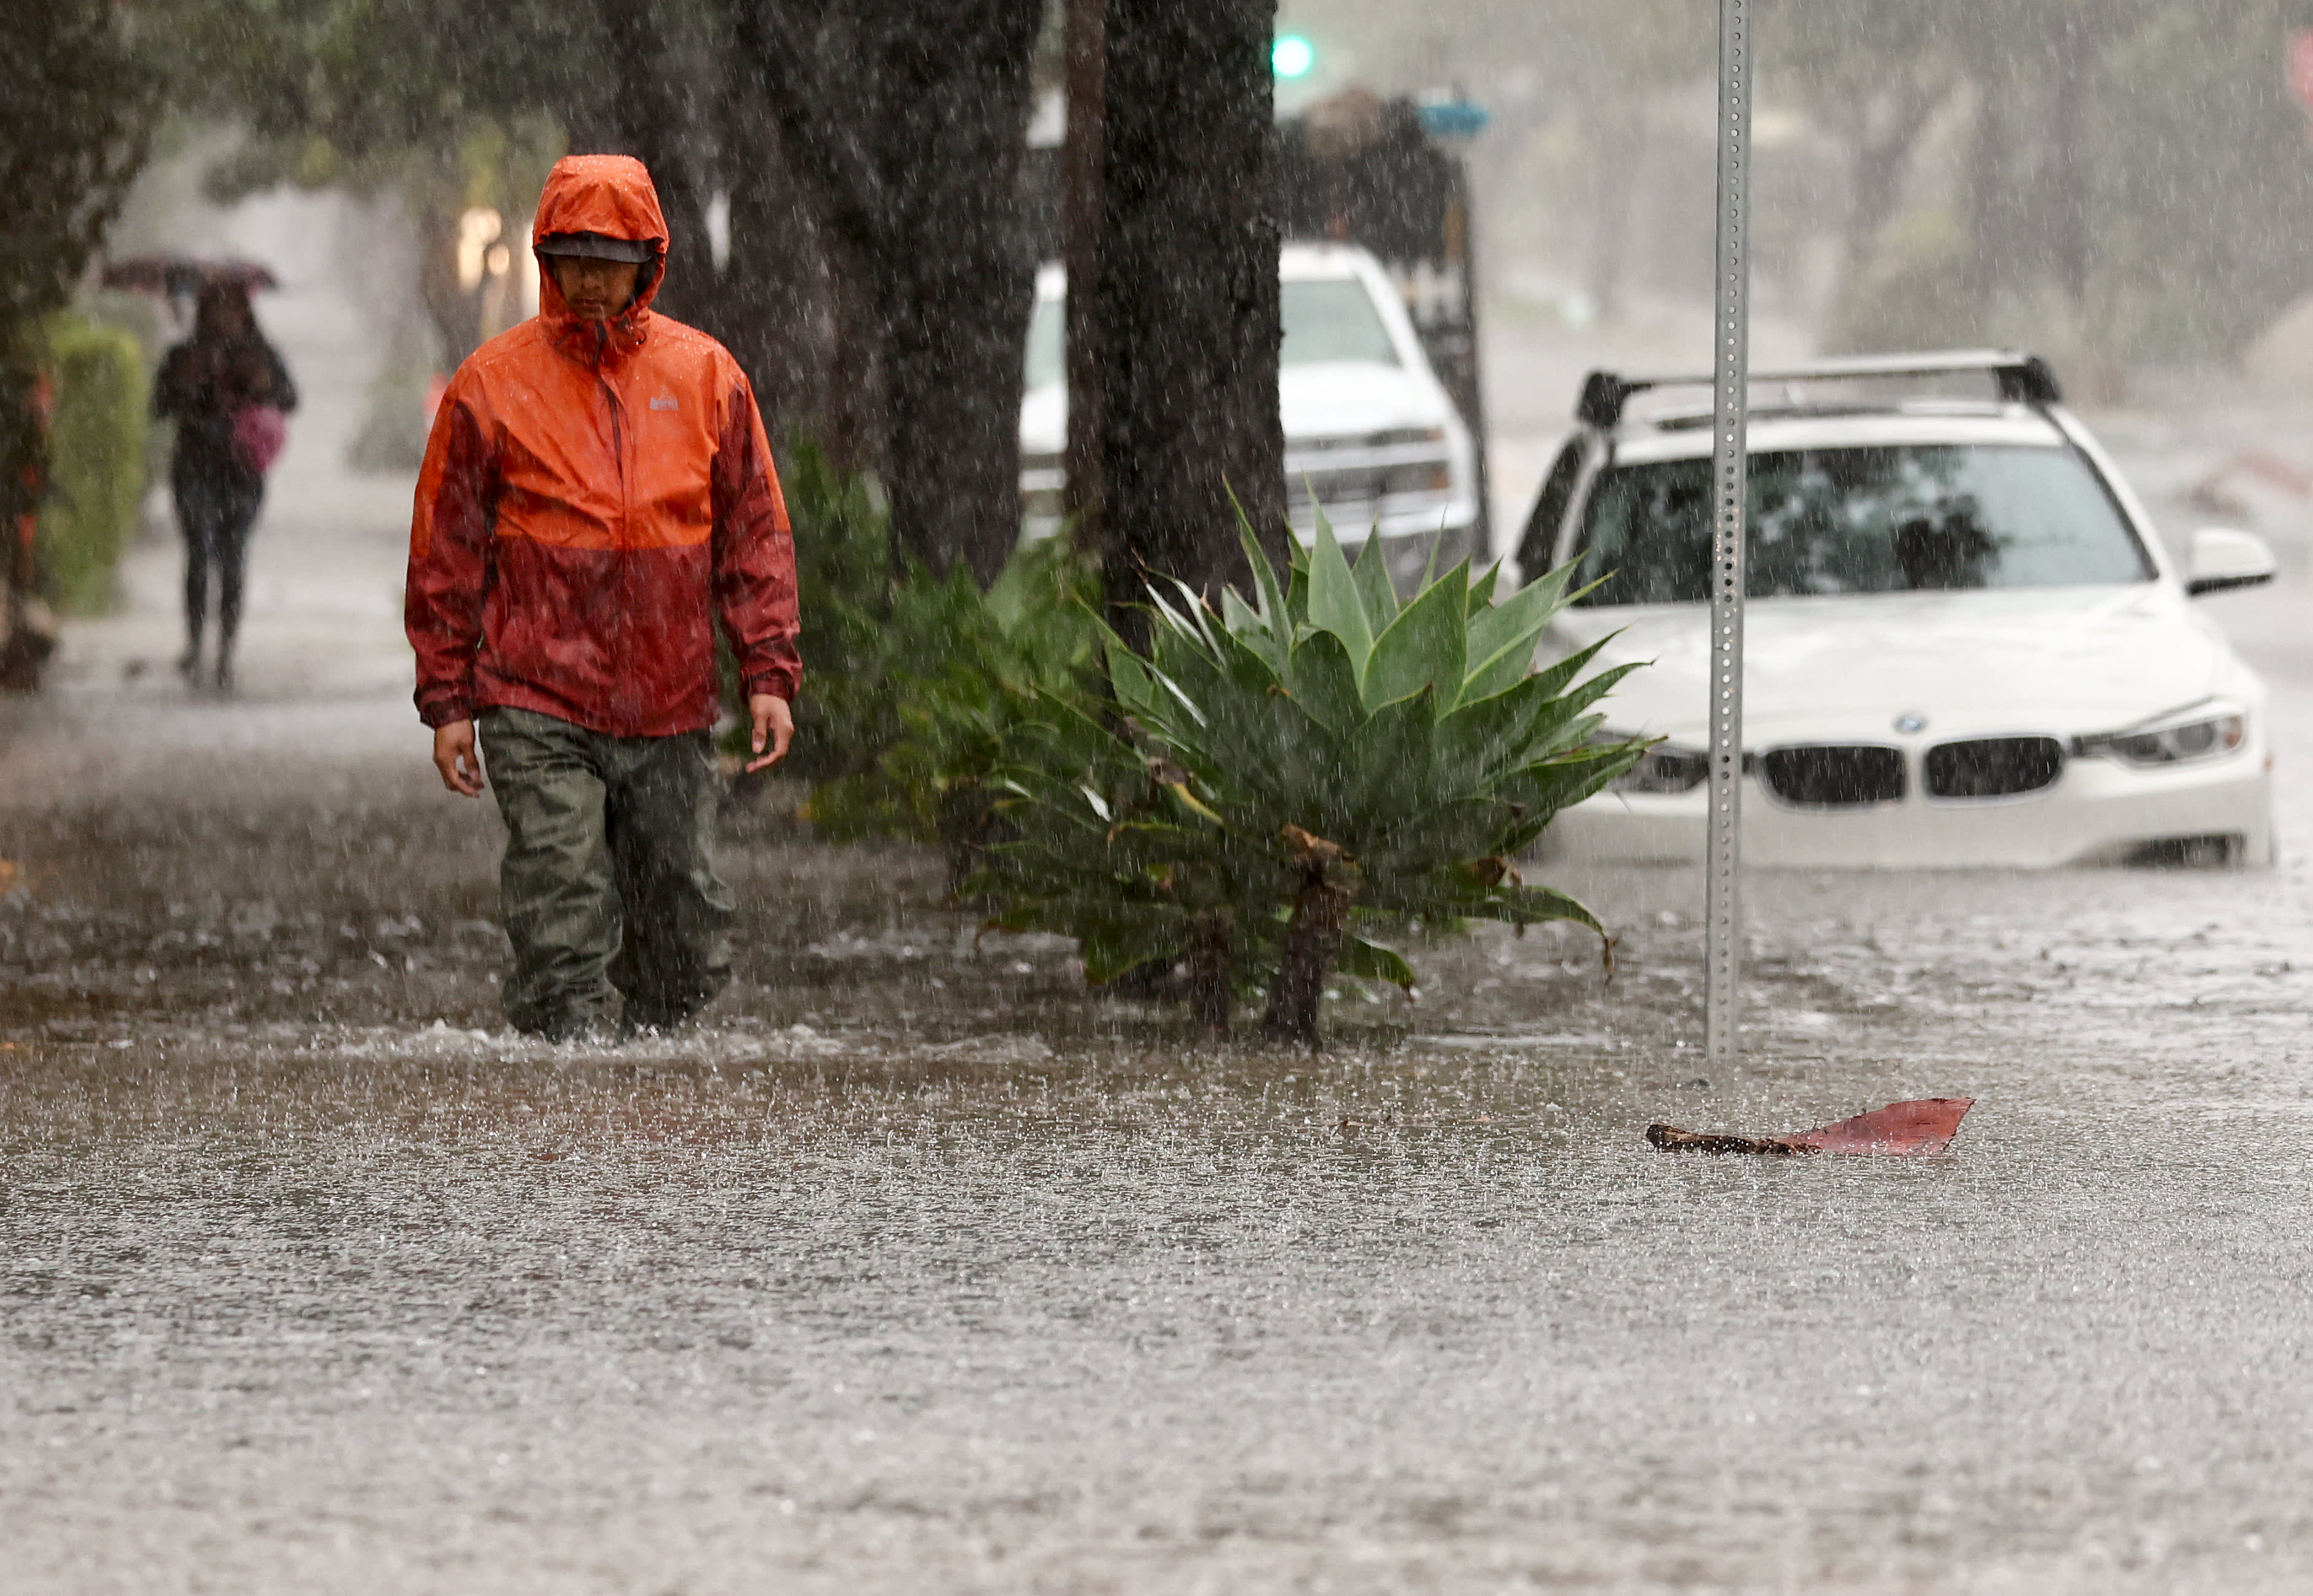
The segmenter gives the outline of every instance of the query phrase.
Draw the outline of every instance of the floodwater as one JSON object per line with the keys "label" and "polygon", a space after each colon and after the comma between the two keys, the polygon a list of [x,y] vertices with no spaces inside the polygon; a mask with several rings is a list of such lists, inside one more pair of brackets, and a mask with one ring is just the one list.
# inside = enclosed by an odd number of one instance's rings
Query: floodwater
{"label": "floodwater", "polygon": [[[437,790],[397,680],[391,587],[399,505],[290,460],[263,537],[242,702],[195,702],[166,681],[168,547],[138,551],[125,616],[79,629],[53,695],[0,719],[0,1547],[12,1592],[604,1592],[1658,1591],[2285,1592],[2313,1586],[2313,1196],[2308,848],[2313,842],[2313,664],[2303,584],[2211,601],[2276,683],[2283,864],[2271,871],[1757,877],[1748,1054],[1731,1075],[1697,1062],[1698,880],[1676,870],[1573,877],[1623,937],[1613,981],[1579,938],[1491,932],[1418,953],[1422,1002],[1342,998],[1323,1055],[1210,1045],[1164,1011],[1086,1001],[1062,945],[989,936],[939,906],[928,857],[816,848],[767,810],[732,817],[746,951],[738,985],[699,1036],[629,1048],[547,1049],[496,1028],[489,812]],[[1773,1133],[1916,1095],[1980,1098],[1953,1152],[1933,1160],[1675,1160],[1640,1140],[1648,1121]]]}
{"label": "floodwater", "polygon": [[[1696,879],[1670,870],[1578,880],[1624,935],[1614,981],[1578,938],[1491,932],[1421,953],[1422,1003],[1341,1000],[1324,1056],[1211,1046],[1160,1011],[1086,1001],[1061,944],[989,936],[937,906],[934,860],[816,848],[770,815],[733,817],[747,948],[740,984],[703,1036],[626,1049],[550,1050],[495,1029],[488,811],[434,790],[417,737],[373,707],[263,701],[227,706],[74,698],[14,711],[13,797],[0,818],[14,888],[0,904],[0,1530],[15,1589],[54,1591],[1512,1591],[1526,1589],[2294,1590],[2313,1580],[2309,1151],[2313,1140],[2313,1038],[2305,1021],[2307,805],[2284,804],[2286,863],[2273,871],[1757,878],[1751,1050],[1738,1072],[1709,1081],[1694,1055]],[[1911,1095],[1980,1097],[1955,1151],[1937,1160],[1688,1161],[1649,1151],[1646,1123],[1785,1131]],[[2313,759],[2313,680],[2275,643],[2287,766]],[[2221,601],[2283,638],[2300,590]],[[347,752],[373,719],[400,760]]]}

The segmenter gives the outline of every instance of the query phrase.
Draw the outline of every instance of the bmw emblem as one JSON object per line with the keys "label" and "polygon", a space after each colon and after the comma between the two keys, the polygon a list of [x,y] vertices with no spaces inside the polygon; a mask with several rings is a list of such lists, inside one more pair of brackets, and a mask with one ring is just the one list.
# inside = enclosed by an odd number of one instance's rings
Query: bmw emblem
{"label": "bmw emblem", "polygon": [[1924,731],[1928,723],[1925,717],[1915,712],[1904,712],[1895,717],[1893,725],[1897,732],[1907,735],[1915,734]]}

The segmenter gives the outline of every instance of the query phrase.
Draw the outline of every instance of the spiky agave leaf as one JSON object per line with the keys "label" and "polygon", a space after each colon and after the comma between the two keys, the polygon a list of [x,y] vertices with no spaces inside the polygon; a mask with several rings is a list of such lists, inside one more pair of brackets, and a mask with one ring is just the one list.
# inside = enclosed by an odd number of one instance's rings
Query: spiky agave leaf
{"label": "spiky agave leaf", "polygon": [[1541,633],[1569,600],[1570,570],[1560,569],[1494,603],[1494,575],[1458,564],[1399,604],[1373,538],[1352,566],[1321,516],[1314,542],[1280,574],[1240,521],[1254,599],[1226,593],[1216,611],[1183,586],[1151,590],[1149,643],[1139,653],[1105,635],[1106,669],[1121,719],[1111,722],[1053,698],[1042,725],[1011,738],[1003,802],[1020,840],[999,849],[978,884],[1000,904],[999,922],[1079,935],[1095,980],[1144,958],[1174,957],[1190,944],[1192,919],[1223,910],[1235,930],[1238,979],[1251,986],[1269,978],[1299,920],[1288,910],[1307,886],[1313,848],[1350,862],[1357,930],[1332,913],[1338,970],[1408,985],[1412,974],[1401,957],[1365,933],[1396,921],[1443,925],[1478,916],[1519,924],[1566,919],[1598,930],[1596,917],[1570,896],[1523,882],[1507,861],[1533,843],[1561,807],[1591,795],[1636,761],[1639,744],[1598,745],[1596,704],[1629,667],[1584,676],[1596,647],[1537,672],[1532,659]]}

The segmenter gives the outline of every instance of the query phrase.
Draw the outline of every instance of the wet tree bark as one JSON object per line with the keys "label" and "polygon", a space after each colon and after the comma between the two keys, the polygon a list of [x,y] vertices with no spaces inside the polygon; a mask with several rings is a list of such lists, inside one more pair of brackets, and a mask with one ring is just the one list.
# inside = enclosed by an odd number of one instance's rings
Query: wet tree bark
{"label": "wet tree bark", "polygon": [[796,177],[757,79],[735,73],[727,87],[722,156],[728,206],[729,261],[719,286],[717,331],[749,375],[774,447],[783,450],[802,436],[817,436],[828,402],[833,325],[826,256],[812,200]]}
{"label": "wet tree bark", "polygon": [[1099,350],[1101,251],[1106,142],[1105,119],[1106,0],[1065,0],[1064,61],[1067,137],[1062,154],[1063,265],[1071,289],[1065,302],[1065,367],[1068,401],[1064,452],[1064,507],[1074,522],[1072,533],[1079,549],[1098,550],[1105,545],[1101,507],[1105,499],[1102,445],[1107,410],[1107,366]]}
{"label": "wet tree bark", "polygon": [[1138,606],[1148,575],[1166,574],[1208,592],[1244,575],[1232,490],[1274,556],[1286,550],[1283,441],[1278,407],[1280,225],[1274,184],[1271,47],[1275,0],[1108,0],[1105,15],[1096,274],[1090,287],[1086,357],[1101,362],[1108,389],[1099,432],[1101,560],[1111,617],[1130,639],[1142,631]]}
{"label": "wet tree bark", "polygon": [[1635,99],[1617,99],[1585,119],[1593,128],[1592,152],[1596,179],[1593,198],[1593,226],[1587,268],[1589,291],[1598,319],[1611,323],[1623,315],[1635,196],[1639,189],[1638,175],[1647,158],[1649,130],[1644,103]]}
{"label": "wet tree bark", "polygon": [[706,224],[712,168],[700,156],[686,97],[677,85],[698,81],[706,65],[703,50],[685,49],[659,7],[646,0],[594,0],[611,59],[621,63],[622,91],[603,107],[613,123],[614,139],[605,145],[633,155],[649,170],[670,229],[668,281],[657,302],[669,315],[706,327],[729,324],[718,304],[718,282]]}
{"label": "wet tree bark", "polygon": [[903,7],[883,58],[878,155],[892,196],[881,264],[888,278],[883,344],[891,426],[888,482],[894,538],[937,570],[963,565],[984,587],[1000,572],[1020,536],[1018,421],[1025,376],[1023,353],[1035,274],[1019,193],[1030,101],[1030,68],[1042,9],[1038,0],[944,0],[939,5]]}
{"label": "wet tree bark", "polygon": [[[778,151],[811,218],[808,242],[822,278],[819,400],[805,425],[840,472],[882,471],[888,425],[883,397],[881,348],[886,305],[881,261],[888,195],[866,137],[875,114],[875,58],[862,5],[844,0],[724,0],[740,72],[756,82],[778,136],[765,146]],[[743,259],[734,235],[733,275],[752,275],[765,268],[752,254]],[[782,247],[767,238],[760,249]],[[799,237],[786,247],[806,247]]]}
{"label": "wet tree bark", "polygon": [[2050,15],[2047,56],[2054,82],[2049,113],[2049,145],[2042,202],[2048,234],[2048,271],[2077,318],[2087,309],[2091,260],[2090,207],[2094,183],[2086,142],[2086,121],[2090,79],[2097,67],[2091,28],[2069,6]]}
{"label": "wet tree bark", "polygon": [[762,80],[787,154],[814,201],[825,261],[832,335],[821,437],[839,466],[879,470],[886,481],[895,542],[937,570],[963,564],[984,585],[1000,570],[1018,536],[1017,428],[1025,335],[1034,278],[1017,198],[1039,6],[1036,0],[954,0],[932,7],[890,0],[828,0],[816,5],[730,0],[735,40]]}

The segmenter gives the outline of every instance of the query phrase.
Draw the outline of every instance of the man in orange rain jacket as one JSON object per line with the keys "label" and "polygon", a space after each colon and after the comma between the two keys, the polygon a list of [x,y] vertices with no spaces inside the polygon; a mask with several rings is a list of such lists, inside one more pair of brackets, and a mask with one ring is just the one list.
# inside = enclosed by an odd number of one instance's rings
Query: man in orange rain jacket
{"label": "man in orange rain jacket", "polygon": [[728,982],[733,900],[713,865],[716,771],[709,734],[718,706],[714,623],[719,618],[744,681],[757,771],[785,755],[793,731],[788,705],[799,681],[796,595],[790,529],[752,388],[732,357],[711,338],[649,310],[665,268],[667,229],[647,171],[629,157],[584,154],[556,163],[538,207],[532,245],[541,265],[541,314],[484,345],[462,365],[443,393],[417,489],[407,584],[405,628],[417,656],[417,701],[444,785],[471,798],[482,789],[476,735],[507,832],[501,903],[514,959],[502,998],[514,1027],[561,1041],[596,1033],[609,1022],[613,990],[624,995],[623,1030],[671,1028],[690,1019]]}

